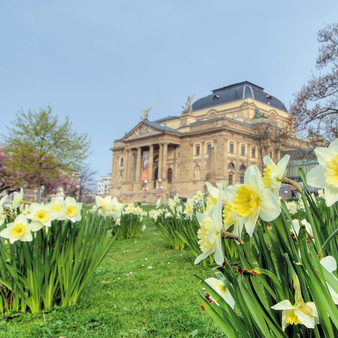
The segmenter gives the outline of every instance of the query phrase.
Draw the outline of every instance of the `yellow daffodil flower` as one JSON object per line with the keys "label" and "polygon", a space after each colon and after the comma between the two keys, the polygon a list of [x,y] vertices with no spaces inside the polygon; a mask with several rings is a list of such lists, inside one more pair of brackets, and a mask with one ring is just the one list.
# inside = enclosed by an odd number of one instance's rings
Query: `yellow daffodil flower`
{"label": "yellow daffodil flower", "polygon": [[309,185],[315,187],[324,189],[324,197],[326,201],[327,206],[333,205],[338,199],[338,137],[330,144],[328,148],[322,147],[318,147],[314,150],[316,154],[318,159],[319,165],[310,170],[307,175],[307,181]]}
{"label": "yellow daffodil flower", "polygon": [[278,217],[281,211],[277,196],[270,190],[264,187],[264,184],[260,172],[256,166],[249,166],[245,173],[244,184],[240,185],[235,192],[234,203],[239,216],[244,218],[244,224],[247,232],[251,237],[259,215],[263,220],[268,222],[273,220]]}

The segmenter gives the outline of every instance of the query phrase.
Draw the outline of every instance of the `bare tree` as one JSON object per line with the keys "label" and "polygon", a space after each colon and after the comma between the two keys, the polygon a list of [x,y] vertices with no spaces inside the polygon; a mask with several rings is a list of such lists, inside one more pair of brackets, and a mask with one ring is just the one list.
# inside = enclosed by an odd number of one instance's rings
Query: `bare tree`
{"label": "bare tree", "polygon": [[294,121],[291,115],[287,120],[278,124],[274,122],[268,117],[259,114],[259,112],[256,112],[256,116],[253,121],[254,130],[254,134],[253,138],[257,146],[258,153],[259,163],[260,168],[263,169],[264,167],[263,159],[265,155],[269,155],[270,149],[272,152],[272,158],[275,162],[279,161],[280,153],[281,149],[288,146],[290,138],[294,137]]}
{"label": "bare tree", "polygon": [[291,112],[297,121],[297,128],[301,136],[306,136],[303,132],[311,128],[313,132],[321,133],[326,139],[331,140],[338,137],[338,22],[326,26],[318,32],[318,42],[320,43],[319,54],[316,61],[316,66],[318,70],[323,72],[309,80],[296,95],[295,99],[290,108]]}

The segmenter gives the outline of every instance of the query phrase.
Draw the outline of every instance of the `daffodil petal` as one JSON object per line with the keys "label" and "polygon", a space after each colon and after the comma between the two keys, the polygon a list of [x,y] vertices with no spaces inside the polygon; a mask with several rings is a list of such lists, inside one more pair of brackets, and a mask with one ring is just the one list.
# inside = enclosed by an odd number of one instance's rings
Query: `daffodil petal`
{"label": "daffodil petal", "polygon": [[325,191],[325,193],[324,197],[326,201],[327,206],[329,207],[335,203],[338,199],[338,188],[334,188],[330,186],[326,186]]}
{"label": "daffodil petal", "polygon": [[328,148],[333,152],[336,153],[338,152],[338,138],[337,138],[333,141],[332,141]]}
{"label": "daffodil petal", "polygon": [[332,256],[327,256],[320,260],[321,265],[330,273],[334,272],[337,268],[337,263],[334,257]]}
{"label": "daffodil petal", "polygon": [[295,309],[294,312],[295,314],[298,318],[300,322],[308,328],[314,328],[315,324],[315,322],[314,317],[309,316],[300,310],[299,309]]}
{"label": "daffodil petal", "polygon": [[206,185],[209,193],[211,195],[215,198],[218,199],[219,195],[219,190],[210,183],[209,182],[205,182]]}
{"label": "daffodil petal", "polygon": [[214,255],[215,262],[219,265],[222,265],[224,261],[223,251],[222,249],[221,240],[221,236],[218,236],[216,241],[216,245]]}
{"label": "daffodil petal", "polygon": [[257,212],[253,214],[246,218],[245,219],[245,228],[250,237],[251,235],[252,237],[253,232],[255,228],[256,222],[258,218],[258,210]]}
{"label": "daffodil petal", "polygon": [[214,252],[214,248],[213,248],[209,250],[208,251],[201,254],[195,259],[194,264],[195,265],[199,264],[200,262],[206,258],[211,254]]}
{"label": "daffodil petal", "polygon": [[280,179],[282,178],[287,166],[290,159],[290,155],[286,154],[278,163],[277,165],[278,171],[278,178]]}
{"label": "daffodil petal", "polygon": [[296,307],[292,305],[290,301],[288,300],[284,300],[280,302],[271,307],[272,309],[277,310],[289,310],[296,309]]}
{"label": "daffodil petal", "polygon": [[265,221],[271,221],[277,218],[279,215],[281,211],[278,201],[274,194],[268,189],[264,189],[261,207],[259,214],[260,217]]}
{"label": "daffodil petal", "polygon": [[316,147],[314,151],[317,156],[319,164],[323,167],[326,167],[326,163],[328,159],[329,160],[332,155],[332,153],[330,149],[329,148],[321,147]]}
{"label": "daffodil petal", "polygon": [[326,186],[325,175],[325,170],[322,166],[318,165],[310,170],[307,174],[306,179],[307,177],[307,183],[311,186],[319,188],[323,188]]}

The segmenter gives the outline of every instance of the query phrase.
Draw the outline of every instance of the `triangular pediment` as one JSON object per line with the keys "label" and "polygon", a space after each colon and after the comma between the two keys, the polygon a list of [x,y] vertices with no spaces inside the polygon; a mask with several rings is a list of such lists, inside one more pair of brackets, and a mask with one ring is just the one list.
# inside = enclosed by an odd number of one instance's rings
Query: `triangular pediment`
{"label": "triangular pediment", "polygon": [[142,122],[141,122],[133,129],[128,133],[127,133],[123,139],[125,141],[127,141],[145,137],[150,136],[161,134],[163,132],[151,126]]}

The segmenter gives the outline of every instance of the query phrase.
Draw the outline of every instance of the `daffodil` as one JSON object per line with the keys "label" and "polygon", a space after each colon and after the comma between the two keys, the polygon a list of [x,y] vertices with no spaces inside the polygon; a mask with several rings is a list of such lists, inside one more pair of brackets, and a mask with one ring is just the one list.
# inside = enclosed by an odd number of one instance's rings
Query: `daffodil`
{"label": "daffodil", "polygon": [[162,204],[161,199],[161,197],[157,199],[156,204],[156,209],[160,208]]}
{"label": "daffodil", "polygon": [[266,166],[264,170],[264,174],[263,178],[264,186],[269,189],[275,194],[278,196],[280,187],[281,185],[281,181],[283,177],[285,171],[290,158],[290,155],[286,155],[278,162],[277,166],[269,156],[265,156],[263,160]]}
{"label": "daffodil", "polygon": [[52,199],[49,205],[49,206],[53,213],[55,219],[58,220],[65,220],[66,218],[66,211],[64,198],[60,196],[57,196]]}
{"label": "daffodil", "polygon": [[96,208],[99,212],[101,214],[105,217],[107,216],[111,216],[112,214],[113,203],[112,198],[111,196],[102,197],[100,196],[96,196]]}
{"label": "daffodil", "polygon": [[318,323],[318,315],[315,304],[312,302],[304,302],[302,295],[298,277],[295,273],[293,276],[293,280],[295,292],[295,304],[293,304],[288,300],[284,300],[278,303],[271,307],[271,308],[275,310],[282,310],[282,329],[284,330],[289,325],[295,325],[302,324],[308,328],[314,328],[315,324]]}
{"label": "daffodil", "polygon": [[197,212],[196,214],[200,227],[197,233],[198,243],[203,253],[197,257],[194,264],[198,264],[202,260],[208,257],[209,255],[214,254],[215,262],[219,265],[223,264],[224,259],[221,242],[222,220],[222,201],[218,201],[215,206],[211,214],[206,213],[202,214]]}
{"label": "daffodil", "polygon": [[6,228],[0,232],[0,236],[9,239],[10,243],[12,244],[16,241],[18,240],[23,241],[32,241],[33,237],[31,231],[31,227],[27,220],[26,216],[22,214],[19,214],[12,223],[8,223]]}
{"label": "daffodil", "polygon": [[211,213],[214,207],[218,201],[220,201],[224,204],[230,199],[233,197],[234,191],[237,186],[226,186],[225,182],[219,183],[218,182],[215,188],[211,183],[207,182],[205,182],[209,194],[207,198],[207,202],[206,211],[207,213]]}
{"label": "daffodil", "polygon": [[39,230],[44,226],[49,227],[51,226],[51,221],[54,219],[53,214],[49,206],[50,205],[45,205],[36,203],[32,203],[29,208],[29,213],[27,217],[27,218],[31,219],[31,231],[35,232]]}
{"label": "daffodil", "polygon": [[319,165],[310,170],[307,175],[307,181],[309,185],[315,187],[324,189],[324,197],[326,201],[327,206],[333,205],[338,199],[338,137],[330,144],[328,148],[322,147],[318,147],[314,150],[316,154],[318,159]]}
{"label": "daffodil", "polygon": [[23,200],[24,192],[23,193],[23,188],[21,188],[20,192],[14,192],[13,195],[12,205],[11,205],[13,210],[18,208]]}
{"label": "daffodil", "polygon": [[[222,297],[229,306],[234,310],[235,302],[230,292],[222,281],[212,277],[205,280],[205,281],[212,289],[216,291],[218,295]],[[213,299],[217,305],[219,304]]]}
{"label": "daffodil", "polygon": [[239,216],[244,218],[244,224],[247,232],[251,237],[254,230],[256,222],[259,216],[265,221],[271,221],[277,218],[281,211],[277,196],[270,190],[264,187],[264,184],[260,172],[256,166],[249,166],[245,173],[244,184],[240,185],[235,192],[234,202],[235,208]]}
{"label": "daffodil", "polygon": [[82,203],[77,203],[75,199],[71,197],[67,197],[65,200],[65,204],[66,218],[73,222],[73,223],[81,220],[81,213]]}
{"label": "daffodil", "polygon": [[[338,282],[338,281],[337,277],[332,273],[336,270],[337,270],[337,263],[334,257],[332,256],[325,256],[320,262],[323,267],[330,273],[331,273],[332,277]],[[335,304],[338,305],[338,294],[329,283],[327,283],[328,289],[330,293]]]}

